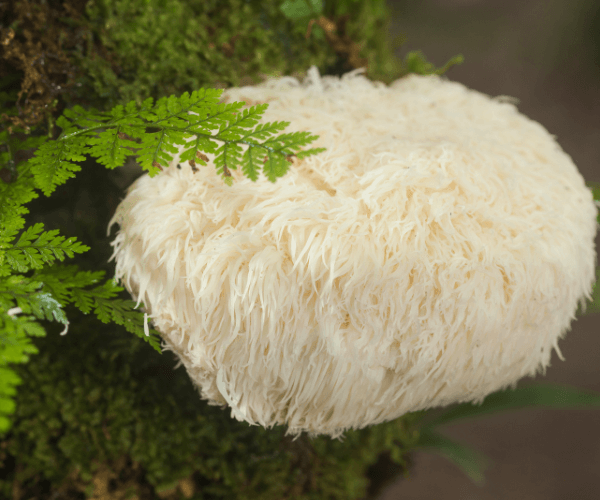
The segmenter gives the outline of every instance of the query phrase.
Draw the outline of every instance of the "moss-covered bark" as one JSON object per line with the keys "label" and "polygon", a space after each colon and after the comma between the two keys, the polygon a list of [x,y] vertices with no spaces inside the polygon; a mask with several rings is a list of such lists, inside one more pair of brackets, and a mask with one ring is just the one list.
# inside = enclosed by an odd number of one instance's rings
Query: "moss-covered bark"
{"label": "moss-covered bark", "polygon": [[382,0],[365,0],[325,3],[322,14],[313,18],[289,19],[282,11],[283,0],[258,1],[252,0],[99,0],[84,2],[75,0],[36,2],[21,0],[16,2],[0,4],[2,19],[1,37],[3,52],[0,67],[2,76],[21,72],[18,84],[20,92],[19,117],[14,123],[32,126],[49,119],[63,108],[74,104],[105,109],[134,100],[141,102],[148,97],[157,98],[205,87],[222,88],[257,83],[271,75],[302,75],[312,64],[317,65],[322,74],[339,74],[366,65],[369,77],[389,83],[403,73],[401,62],[393,55],[387,37],[387,10]]}

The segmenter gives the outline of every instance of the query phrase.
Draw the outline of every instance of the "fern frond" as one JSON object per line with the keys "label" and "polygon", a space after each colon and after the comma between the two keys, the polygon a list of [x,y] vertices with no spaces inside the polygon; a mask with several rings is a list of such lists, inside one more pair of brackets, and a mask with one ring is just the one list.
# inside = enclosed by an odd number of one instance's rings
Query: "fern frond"
{"label": "fern frond", "polygon": [[135,311],[135,302],[131,300],[126,300],[113,298],[118,292],[123,291],[123,288],[118,286],[114,280],[107,280],[104,284],[95,288],[89,292],[89,296],[94,302],[95,309],[94,311],[98,318],[104,323],[114,322],[125,327],[127,331],[134,334],[148,342],[157,352],[162,353],[158,339],[160,339],[160,333],[152,328],[149,335],[144,334],[144,314],[140,311]]}
{"label": "fern frond", "polygon": [[34,177],[35,184],[47,197],[55,190],[57,186],[67,181],[66,180],[75,176],[74,172],[80,171],[81,167],[72,161],[84,161],[89,148],[85,137],[77,136],[67,140],[48,141],[42,144],[36,151],[35,156],[28,161]]}
{"label": "fern frond", "polygon": [[[37,293],[30,296],[30,300],[26,306],[21,307],[25,313],[31,312],[39,319],[45,319],[49,321],[57,321],[62,323],[67,327],[69,323],[63,310],[62,309],[63,306],[49,293]],[[64,333],[66,333],[68,328],[65,328]]]}
{"label": "fern frond", "polygon": [[[241,160],[241,145],[246,144],[250,149],[261,148],[267,154],[268,164],[265,170],[271,183],[287,171],[290,154],[297,152],[300,145],[304,145],[318,138],[304,131],[272,138],[273,134],[284,129],[290,122],[258,123],[269,104],[260,104],[239,112],[246,103],[240,102],[226,104],[218,102],[223,91],[219,89],[201,89],[190,94],[160,98],[154,106],[151,97],[139,106],[133,101],[124,106],[118,105],[105,114],[94,110],[87,112],[77,105],[66,111],[55,123],[64,129],[58,139],[41,144],[29,164],[37,187],[47,196],[81,168],[75,162],[84,161],[88,154],[96,158],[98,162],[111,169],[117,168],[125,163],[127,156],[136,155],[140,164],[152,177],[173,160],[173,156],[179,152],[178,146],[186,145],[181,157],[182,161],[206,158],[202,152],[217,153],[215,161],[217,172],[224,174],[226,184],[231,185],[229,167],[234,169]],[[247,153],[241,170],[255,182],[258,177],[255,153]],[[270,147],[273,140],[284,144],[278,148]],[[219,150],[211,139],[222,141],[223,145]],[[304,152],[303,157],[325,149]],[[210,134],[217,127],[218,133]],[[149,126],[153,131],[145,131]],[[257,140],[267,140],[261,144]]]}
{"label": "fern frond", "polygon": [[0,131],[0,144],[4,144],[7,151],[0,153],[0,168],[4,165],[13,165],[17,174],[15,182],[0,182],[0,267],[3,260],[3,249],[7,248],[16,233],[25,225],[25,221],[21,216],[30,212],[24,205],[39,196],[35,191],[33,183],[29,177],[23,174],[27,168],[24,162],[15,166],[14,155],[17,151],[30,149],[34,147],[38,147],[46,141],[47,137],[30,137],[23,141],[9,136],[7,131]]}
{"label": "fern frond", "polygon": [[227,168],[228,164],[233,169],[238,168],[235,166],[240,160],[240,152],[243,150],[240,146],[232,142],[226,141],[221,147],[217,149],[214,163],[217,168],[217,173],[229,178],[231,175]]}
{"label": "fern frond", "polygon": [[88,143],[90,146],[89,153],[97,159],[98,163],[105,165],[105,168],[114,169],[123,165],[126,159],[130,154],[127,148],[136,148],[140,146],[137,143],[128,139],[126,133],[121,129],[127,129],[130,127],[116,127],[118,128],[105,130],[96,137],[88,138]]}
{"label": "fern frond", "polygon": [[[30,269],[40,269],[46,264],[52,265],[56,258],[63,262],[65,255],[71,258],[77,253],[82,253],[86,252],[91,248],[78,242],[74,237],[65,240],[65,236],[58,236],[58,230],[53,230],[42,233],[44,225],[40,222],[30,227],[22,233],[17,243],[6,250],[5,257],[9,265],[17,272],[26,272]],[[33,243],[32,240],[37,237]]]}
{"label": "fern frond", "polygon": [[[243,129],[255,126],[268,107],[268,104],[265,103],[245,109],[231,120],[227,120],[227,123],[221,124],[217,136],[223,139],[232,140],[238,140],[242,137]],[[278,122],[281,123],[285,123],[285,126],[289,125],[289,122]],[[246,135],[252,135],[252,133]]]}
{"label": "fern frond", "polygon": [[44,337],[46,333],[45,329],[35,321],[33,316],[22,316],[10,315],[5,311],[0,312],[0,355],[0,366],[7,363],[24,363],[29,361],[27,354],[35,354],[39,352],[36,346],[30,343],[30,336]]}
{"label": "fern frond", "polygon": [[258,179],[258,173],[260,168],[262,168],[262,161],[264,157],[264,153],[260,149],[256,148],[248,148],[244,154],[242,161],[242,172],[249,178],[254,182]]}
{"label": "fern frond", "polygon": [[49,293],[39,289],[43,286],[43,283],[21,275],[12,275],[0,281],[0,310],[9,310],[15,301],[17,307],[25,314],[33,314],[39,319],[54,320],[64,324],[65,328],[61,335],[67,333],[69,323],[62,309],[62,305]]}
{"label": "fern frond", "polygon": [[201,89],[198,91],[194,91],[189,98],[187,92],[182,95],[181,98],[185,104],[185,108],[190,114],[190,122],[196,126],[204,127],[205,130],[211,130],[219,126],[225,120],[230,120],[234,118],[236,113],[243,107],[244,103],[236,102],[227,104],[218,102],[223,91],[220,89]]}
{"label": "fern frond", "polygon": [[[234,165],[240,162],[239,154],[242,148],[231,141],[238,141],[250,145],[242,160],[242,172],[253,181],[258,180],[259,157],[264,157],[264,152],[260,153],[261,146],[268,144],[272,135],[288,126],[291,122],[271,122],[263,124],[258,124],[254,130],[247,131],[243,130],[257,124],[260,116],[267,108],[269,104],[262,104],[245,110],[234,120],[226,126],[221,126],[217,138],[226,140],[225,144],[216,151],[215,163],[218,173],[228,174],[227,166],[233,169],[238,168]],[[283,156],[279,157],[271,155],[272,150],[266,149],[269,154],[271,168],[278,173],[277,177],[283,176],[287,169],[282,167]],[[255,140],[268,139],[261,145]],[[275,177],[271,176],[270,180]]]}
{"label": "fern frond", "polygon": [[153,176],[166,165],[173,160],[173,155],[177,153],[178,149],[172,144],[184,144],[183,134],[179,132],[164,129],[158,132],[145,134],[139,151],[138,160],[143,169],[148,170],[150,175]]}
{"label": "fern frond", "polygon": [[76,129],[77,127],[82,128],[93,128],[104,123],[110,119],[105,113],[101,113],[93,107],[88,110],[86,110],[77,104],[71,108],[65,109],[62,116],[57,119],[56,124],[64,129],[69,128]]}
{"label": "fern frond", "polygon": [[11,274],[13,268],[8,263],[6,260],[6,250],[12,247],[12,242],[18,233],[25,224],[25,219],[19,215],[23,212],[27,212],[29,211],[22,206],[23,210],[15,209],[12,213],[4,212],[0,212],[0,277],[7,276]]}
{"label": "fern frond", "polygon": [[77,265],[64,266],[58,265],[35,271],[30,279],[44,283],[44,291],[48,291],[60,302],[66,305],[71,302],[85,314],[89,313],[93,305],[93,300],[85,293],[80,290],[88,286],[98,283],[105,275],[105,271],[80,271]]}
{"label": "fern frond", "polygon": [[51,268],[35,271],[31,279],[43,283],[42,291],[49,294],[65,305],[71,303],[86,315],[93,310],[102,322],[107,323],[111,321],[124,326],[130,332],[135,334],[149,343],[157,352],[162,353],[159,342],[160,333],[152,328],[151,332],[154,337],[144,335],[144,316],[142,312],[135,310],[135,301],[115,298],[119,292],[124,290],[112,280],[108,280],[103,284],[89,290],[84,288],[97,283],[105,276],[105,271],[79,271],[77,266],[60,266],[56,265]]}
{"label": "fern frond", "polygon": [[[9,310],[15,306],[15,300],[25,300],[30,295],[35,293],[39,288],[43,286],[43,283],[31,279],[20,275],[13,275],[0,279],[0,310]],[[22,307],[19,303],[17,307]]]}
{"label": "fern frond", "polygon": [[[293,155],[293,150],[306,145],[319,137],[313,136],[308,132],[297,132],[295,133],[282,134],[264,142],[263,144],[277,144],[277,147],[273,147],[269,154],[269,161],[263,169],[266,176],[271,182],[275,182],[277,177],[284,175],[290,165],[282,161],[283,158],[287,159],[289,155]],[[309,150],[300,152],[294,155],[299,158],[303,158],[307,156],[325,151],[327,148],[316,148]],[[279,156],[272,157],[272,153],[277,153]]]}
{"label": "fern frond", "polygon": [[[269,138],[275,133],[281,131],[287,127],[291,123],[282,121],[280,122],[270,122],[262,124],[258,124],[255,129],[242,137],[245,139],[252,137],[260,140]],[[316,138],[319,136],[315,136],[315,140]]]}
{"label": "fern frond", "polygon": [[198,161],[206,167],[208,158],[202,154],[202,151],[210,153],[214,153],[217,149],[217,144],[209,138],[199,135],[185,144],[180,156],[180,161]]}
{"label": "fern frond", "polygon": [[37,354],[38,350],[29,337],[37,336],[42,337],[46,335],[45,329],[30,316],[23,316],[17,317],[0,308],[0,434],[10,430],[11,422],[8,416],[14,413],[15,409],[14,397],[16,393],[16,387],[23,382],[20,377],[12,370],[6,366],[10,363],[25,363],[29,361],[29,354]]}

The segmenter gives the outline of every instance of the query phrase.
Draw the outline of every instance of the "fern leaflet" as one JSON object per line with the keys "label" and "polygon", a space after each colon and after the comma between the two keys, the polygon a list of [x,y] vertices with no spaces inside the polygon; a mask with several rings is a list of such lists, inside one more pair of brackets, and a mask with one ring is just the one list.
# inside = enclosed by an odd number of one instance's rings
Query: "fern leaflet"
{"label": "fern leaflet", "polygon": [[[79,105],[65,111],[56,122],[63,130],[58,140],[42,143],[29,163],[37,186],[47,196],[82,167],[74,163],[84,161],[88,153],[108,168],[113,169],[123,165],[127,157],[134,153],[143,169],[148,171],[151,177],[173,160],[173,155],[178,152],[178,145],[186,145],[181,160],[205,159],[203,152],[216,153],[215,165],[227,184],[232,185],[228,168],[236,169],[241,160],[241,145],[249,146],[242,167],[243,173],[256,182],[260,163],[255,161],[257,155],[250,150],[261,149],[266,160],[263,170],[271,183],[286,173],[291,161],[289,156],[319,137],[303,132],[284,134],[274,138],[269,136],[284,129],[290,122],[258,123],[269,104],[257,105],[239,112],[245,103],[241,102],[226,104],[218,102],[222,89],[203,89],[178,97],[172,96],[161,98],[154,105],[151,97],[139,106],[133,101],[124,106],[118,105],[105,114],[94,110],[86,113]],[[302,152],[303,157],[321,152],[324,147]],[[222,141],[223,145],[219,150],[211,139]],[[218,133],[210,134],[217,127]]]}

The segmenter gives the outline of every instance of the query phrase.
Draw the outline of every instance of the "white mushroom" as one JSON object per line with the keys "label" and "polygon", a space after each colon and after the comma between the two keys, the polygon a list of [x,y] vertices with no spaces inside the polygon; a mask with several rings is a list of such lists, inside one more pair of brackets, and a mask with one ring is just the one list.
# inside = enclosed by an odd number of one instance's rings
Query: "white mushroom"
{"label": "white mushroom", "polygon": [[222,95],[227,102],[270,103],[261,121],[290,121],[286,132],[307,131],[320,136],[310,147],[326,147],[326,152],[299,160],[274,184],[262,175],[254,183],[235,169],[233,187],[226,186],[211,161],[194,173],[187,161],[177,168],[177,159],[156,177],[142,176],[130,188],[111,221],[121,226],[114,241],[117,275],[163,335],[166,347],[177,354],[204,399],[215,405],[229,404],[236,419],[267,427],[285,423],[288,434],[326,434],[338,439],[345,431],[392,420],[408,412],[468,401],[476,402],[546,368],[559,340],[569,329],[579,303],[591,297],[596,261],[595,243],[597,207],[576,166],[544,127],[519,113],[507,98],[492,98],[441,77],[409,75],[388,86],[370,81],[356,70],[339,78],[321,76],[313,66],[303,84],[291,77],[274,78],[258,86],[226,89]]}

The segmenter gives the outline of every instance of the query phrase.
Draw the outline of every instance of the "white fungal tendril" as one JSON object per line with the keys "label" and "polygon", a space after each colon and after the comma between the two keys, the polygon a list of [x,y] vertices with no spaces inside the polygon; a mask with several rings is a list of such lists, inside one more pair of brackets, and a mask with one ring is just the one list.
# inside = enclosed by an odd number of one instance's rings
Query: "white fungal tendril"
{"label": "white fungal tendril", "polygon": [[22,313],[22,309],[20,307],[16,307],[8,310],[7,313],[10,316],[14,316]]}

